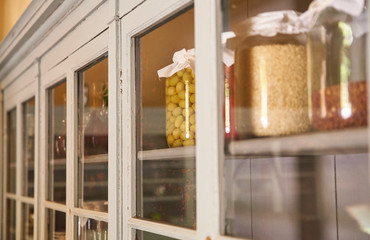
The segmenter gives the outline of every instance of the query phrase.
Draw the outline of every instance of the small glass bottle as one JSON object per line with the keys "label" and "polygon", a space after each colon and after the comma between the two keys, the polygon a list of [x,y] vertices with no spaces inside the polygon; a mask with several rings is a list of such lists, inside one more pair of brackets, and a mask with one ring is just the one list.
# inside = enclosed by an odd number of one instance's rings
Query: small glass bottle
{"label": "small glass bottle", "polygon": [[310,100],[310,115],[314,128],[321,131],[363,126],[367,126],[367,89],[366,66],[366,58],[367,46],[366,42],[367,34],[367,15],[365,10],[360,16],[355,17],[336,9],[329,7],[316,14],[312,21],[307,43],[308,49],[308,78],[311,97]]}

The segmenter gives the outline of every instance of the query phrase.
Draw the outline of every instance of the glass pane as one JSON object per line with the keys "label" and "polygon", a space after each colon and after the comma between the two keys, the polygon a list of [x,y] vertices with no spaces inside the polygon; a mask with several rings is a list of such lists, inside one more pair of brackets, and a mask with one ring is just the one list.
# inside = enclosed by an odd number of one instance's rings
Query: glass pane
{"label": "glass pane", "polygon": [[23,203],[22,206],[22,240],[33,240],[33,236],[34,224],[35,221],[34,216],[34,209],[33,205]]}
{"label": "glass pane", "polygon": [[137,230],[136,233],[136,240],[176,240],[176,239],[160,235],[158,235],[153,233]]}
{"label": "glass pane", "polygon": [[[138,158],[137,163],[137,216],[143,218],[190,228],[196,228],[195,191],[195,82],[194,23],[194,12],[193,8],[188,8],[172,17],[161,25],[136,38],[136,48],[137,64],[136,69],[137,117],[136,121]],[[182,65],[177,69],[172,67],[179,64],[176,59],[183,59],[188,57],[187,63]],[[166,72],[164,75],[158,72]]]}
{"label": "glass pane", "polygon": [[78,107],[79,145],[78,168],[78,205],[83,208],[100,211],[108,211],[108,117],[108,58],[105,58],[98,61],[98,62],[79,73],[78,86]]}
{"label": "glass pane", "polygon": [[168,160],[142,161],[142,185],[139,193],[137,191],[137,200],[140,204],[138,216],[155,221],[164,222],[185,227],[192,228],[196,227],[195,219],[196,215],[195,209],[196,205],[195,178],[195,158],[184,158],[180,160]]}
{"label": "glass pane", "polygon": [[22,194],[33,198],[34,192],[34,169],[35,163],[34,159],[35,137],[35,101],[36,100],[32,99],[23,104],[23,163],[23,175],[22,173],[23,181],[23,185]]}
{"label": "glass pane", "polygon": [[53,87],[48,90],[48,108],[49,112],[48,117],[48,136],[49,140],[48,157],[48,200],[58,202],[65,203],[66,199],[66,83],[64,82],[54,87]]}
{"label": "glass pane", "polygon": [[47,226],[46,224],[47,229],[46,234],[47,232],[47,240],[66,240],[66,215],[65,213],[49,209],[47,211],[47,220],[46,218]]}
{"label": "glass pane", "polygon": [[77,229],[76,234],[77,232],[77,239],[80,240],[91,240],[89,239],[98,240],[108,240],[108,224],[107,222],[99,221],[93,219],[81,217],[75,217],[75,222]]}
{"label": "glass pane", "polygon": [[16,140],[16,136],[17,132],[16,125],[16,109],[13,109],[7,113],[7,133],[8,137],[7,142],[7,152],[8,150],[7,157],[7,192],[14,193],[16,193]]}
{"label": "glass pane", "polygon": [[16,238],[16,201],[14,200],[7,199],[6,202],[6,224],[5,228],[6,234],[6,240],[15,240]]}
{"label": "glass pane", "polygon": [[[233,237],[264,240],[285,239],[295,240],[302,239],[369,239],[369,227],[368,222],[370,205],[368,147],[366,76],[365,72],[366,34],[358,39],[351,32],[352,25],[347,21],[357,21],[331,9],[317,16],[312,29],[294,33],[285,30],[294,31],[293,26],[300,27],[299,13],[307,10],[312,0],[258,0],[222,0],[223,18],[222,48],[224,75],[224,97],[225,157],[223,179],[223,194],[224,234]],[[350,46],[341,45],[351,42]]]}

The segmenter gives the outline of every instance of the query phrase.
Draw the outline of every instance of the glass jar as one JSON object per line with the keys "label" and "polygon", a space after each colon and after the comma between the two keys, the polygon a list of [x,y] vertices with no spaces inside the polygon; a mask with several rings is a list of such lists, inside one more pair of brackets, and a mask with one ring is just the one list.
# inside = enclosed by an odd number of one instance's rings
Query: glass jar
{"label": "glass jar", "polygon": [[367,89],[366,66],[367,38],[366,11],[358,17],[354,17],[330,7],[317,14],[310,30],[307,43],[308,49],[308,78],[311,97],[310,100],[310,115],[314,128],[318,130],[330,130],[363,126],[367,126]]}
{"label": "glass jar", "polygon": [[234,71],[234,64],[228,66],[225,64],[223,65],[224,75],[224,103],[223,107],[224,125],[224,130],[225,140],[228,142],[238,138],[238,135],[235,122],[235,99],[234,94],[235,94]]}
{"label": "glass jar", "polygon": [[186,68],[177,72],[170,77],[166,78],[166,133],[167,142],[169,147],[173,147],[190,146],[195,145],[196,133],[195,110],[196,112],[195,97],[195,75],[191,68]]}
{"label": "glass jar", "polygon": [[276,35],[271,37],[258,35],[246,37],[237,44],[235,55],[236,112],[236,119],[238,132],[242,137],[251,136],[274,136],[294,134],[309,131],[311,124],[308,116],[307,75],[306,45],[305,47],[306,33],[290,34],[277,33]]}

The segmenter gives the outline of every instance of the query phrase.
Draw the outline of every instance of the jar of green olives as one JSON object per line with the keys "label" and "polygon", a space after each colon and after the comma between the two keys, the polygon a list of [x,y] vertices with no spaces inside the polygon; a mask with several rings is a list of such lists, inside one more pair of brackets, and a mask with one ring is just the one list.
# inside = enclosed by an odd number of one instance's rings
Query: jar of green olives
{"label": "jar of green olives", "polygon": [[169,147],[173,147],[190,146],[195,145],[196,135],[196,124],[195,115],[196,111],[195,94],[195,72],[194,72],[195,56],[194,49],[186,51],[184,48],[183,50],[176,52],[173,59],[174,63],[158,71],[159,78],[165,78],[166,108],[166,138]]}

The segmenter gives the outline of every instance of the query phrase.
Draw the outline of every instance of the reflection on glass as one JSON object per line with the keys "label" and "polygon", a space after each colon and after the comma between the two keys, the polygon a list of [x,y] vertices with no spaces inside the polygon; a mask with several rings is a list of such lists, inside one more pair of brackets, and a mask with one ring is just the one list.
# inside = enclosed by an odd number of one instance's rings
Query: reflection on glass
{"label": "reflection on glass", "polygon": [[34,192],[34,168],[35,164],[34,160],[35,128],[35,101],[36,100],[32,99],[23,104],[23,165],[23,175],[22,173],[23,181],[23,185],[22,194],[33,198]]}
{"label": "reflection on glass", "polygon": [[65,213],[49,209],[47,211],[47,240],[66,240],[66,215]]}
{"label": "reflection on glass", "polygon": [[368,154],[354,154],[352,155],[334,155],[307,157],[268,158],[227,160],[225,164],[225,187],[225,206],[226,212],[225,233],[232,236],[253,239],[289,239],[293,240],[306,239],[323,239],[327,240],[346,239],[368,239],[367,230],[370,226],[368,222],[370,215],[368,173]]}
{"label": "reflection on glass", "polygon": [[15,240],[16,238],[16,201],[14,200],[7,199],[6,202],[6,221],[5,226],[6,236],[6,240]]}
{"label": "reflection on glass", "polygon": [[100,211],[108,212],[108,207],[107,203],[108,199],[108,58],[104,58],[94,65],[80,72],[78,82],[78,107],[79,151],[78,171],[79,183],[79,206],[85,208]]}
{"label": "reflection on glass", "polygon": [[[317,141],[323,144],[319,151],[304,152],[309,156],[304,156],[299,151],[299,143],[288,145],[298,156],[292,156],[292,152],[278,150],[290,137],[251,139],[236,143],[238,137],[252,137],[242,132],[239,124],[235,129],[239,132],[231,137],[226,134],[236,126],[233,118],[251,128],[252,124],[248,119],[253,115],[252,106],[244,103],[252,99],[251,95],[255,95],[261,107],[257,120],[266,125],[271,125],[271,119],[276,118],[273,122],[282,121],[280,126],[289,124],[289,119],[280,117],[268,111],[272,104],[279,103],[286,107],[288,98],[298,91],[283,92],[282,87],[277,86],[275,80],[272,87],[270,79],[279,75],[278,71],[267,72],[274,68],[264,60],[262,56],[268,56],[280,65],[289,58],[288,54],[274,58],[274,52],[280,54],[284,51],[273,50],[278,45],[267,47],[273,41],[260,36],[243,41],[249,33],[246,20],[259,14],[273,11],[290,10],[301,12],[306,10],[312,0],[283,0],[279,1],[269,0],[252,1],[234,0],[223,0],[223,32],[222,36],[225,80],[225,149],[229,149],[229,143],[250,145],[264,150],[263,156],[252,156],[248,154],[258,154],[259,150],[248,152],[244,152],[245,156],[231,156],[225,150],[223,206],[225,215],[223,233],[226,235],[240,238],[265,240],[284,239],[296,240],[303,239],[331,240],[342,239],[369,239],[370,219],[369,165],[367,150],[361,150],[355,146],[351,150],[354,154],[349,155],[342,151],[341,146],[324,149],[327,143],[313,134],[309,140],[313,142]],[[317,51],[308,51],[308,60],[317,59],[311,63],[321,69],[324,61],[328,56],[348,53],[333,44],[324,49],[323,44],[334,37],[318,27],[313,35],[315,41],[312,46]],[[324,71],[313,71],[308,74],[319,79],[339,79],[333,71],[341,68],[335,61],[329,61],[330,67]],[[341,98],[344,111],[340,112],[338,116],[344,118],[349,114],[347,83],[343,83],[344,88],[336,92],[343,93]],[[358,54],[353,55],[357,60],[364,51],[363,39],[355,47]],[[367,61],[362,61],[351,74],[361,72],[359,80],[363,81],[363,65]],[[336,13],[329,8],[327,18],[318,18],[318,21],[325,19],[332,24]],[[248,50],[248,55],[241,52],[256,44],[264,47],[256,49],[253,57],[252,50]],[[299,81],[309,88],[306,92],[319,89],[318,85],[308,86],[306,81]],[[284,86],[292,87],[287,83],[290,77],[286,73],[282,78]],[[294,58],[307,54],[302,48],[294,55]],[[270,90],[281,92],[273,98],[269,98]],[[292,63],[285,66],[291,72],[297,70]],[[328,125],[332,130],[337,122],[332,118]],[[348,67],[345,63],[343,76],[348,77]],[[367,102],[366,96],[359,96],[355,99]],[[328,91],[329,97],[339,99],[333,92]],[[260,78],[258,83],[252,82],[250,78]],[[250,71],[246,66],[255,68],[261,71]],[[340,26],[345,33],[349,26]],[[279,33],[274,40],[283,40]],[[324,116],[329,111],[319,109]],[[315,105],[314,98],[308,105]],[[297,112],[298,104],[291,112]],[[330,111],[341,110],[329,107]],[[347,139],[343,138],[343,144],[348,143]],[[297,100],[296,96],[288,101]],[[236,115],[241,112],[246,115]],[[320,154],[325,150],[325,156]],[[292,74],[296,78],[299,74]],[[240,87],[243,83],[244,90]]]}
{"label": "reflection on glass", "polygon": [[137,69],[137,74],[141,81],[141,88],[140,86],[141,98],[139,101],[141,117],[139,130],[142,133],[140,137],[141,141],[139,149],[144,150],[167,148],[168,146],[166,138],[166,115],[165,108],[166,104],[165,81],[159,79],[157,71],[173,63],[173,57],[174,53],[184,48],[189,49],[194,48],[194,9],[188,11],[141,37],[136,40],[140,42],[140,48],[137,49],[140,59]]}
{"label": "reflection on glass", "polygon": [[228,235],[252,239],[332,239],[336,239],[335,219],[335,193],[334,171],[334,157],[297,157],[295,158],[269,158],[230,160],[226,161],[225,168],[225,186],[232,186],[225,189],[226,205],[226,234]]}
{"label": "reflection on glass", "polygon": [[49,146],[48,151],[48,200],[58,202],[65,203],[66,199],[66,150],[66,83],[64,82],[54,87],[53,87],[48,90],[48,111],[49,109],[48,118],[48,142]]}
{"label": "reflection on glass", "polygon": [[34,218],[34,210],[33,205],[26,204],[22,204],[22,228],[21,226],[22,232],[22,240],[29,240],[33,239],[33,235],[34,223],[35,219]]}
{"label": "reflection on glass", "polygon": [[[183,153],[192,156],[191,152],[195,152],[192,146],[183,147],[182,144],[176,144],[176,148],[168,148],[173,144],[168,144],[166,137],[166,79],[159,79],[157,71],[173,63],[174,53],[182,49],[194,49],[194,9],[187,9],[160,26],[135,39],[137,44],[136,52],[137,60],[136,72],[137,104],[137,142],[138,156],[149,156],[150,162],[144,157],[139,157],[137,161],[137,207],[136,211],[138,217],[160,222],[191,228],[196,228],[195,169],[195,157],[182,157]],[[176,81],[179,85],[177,91],[185,94],[173,94],[172,100],[180,104],[180,97],[186,94],[185,90],[192,92],[193,99],[185,98],[181,100],[190,107],[190,100],[192,108],[178,107],[177,116],[183,120],[183,124],[177,123],[177,130],[179,134],[168,134],[179,140],[183,132],[183,141],[187,141],[186,131],[180,131],[182,125],[186,129],[185,116],[194,116],[192,123],[195,130],[195,112],[194,95],[195,81],[190,71],[183,70],[178,72],[190,83],[188,88],[175,76],[171,84],[168,79],[167,83],[174,86]],[[160,155],[151,156],[152,152],[148,150],[154,150]],[[195,141],[193,140],[186,145],[194,145]],[[170,154],[174,154],[177,156],[172,158]],[[173,93],[176,89],[172,86]],[[176,155],[177,151],[181,153]]]}
{"label": "reflection on glass", "polygon": [[8,134],[7,144],[7,192],[14,193],[16,193],[16,136],[17,132],[16,125],[16,109],[13,109],[7,113],[7,136]]}
{"label": "reflection on glass", "polygon": [[141,181],[142,185],[139,188],[137,194],[138,216],[148,219],[156,221],[164,222],[185,227],[192,228],[196,228],[195,217],[196,219],[195,210],[196,199],[195,184],[195,159],[184,159],[178,160],[141,161],[142,172],[141,173]]}
{"label": "reflection on glass", "polygon": [[75,217],[75,221],[77,229],[76,233],[77,235],[77,239],[80,240],[108,240],[108,224],[107,222],[99,221],[93,219],[82,217]]}
{"label": "reflection on glass", "polygon": [[366,152],[362,154],[336,155],[335,159],[337,186],[337,207],[338,229],[338,239],[369,239],[370,230],[370,202],[369,198],[370,194],[369,181],[369,173],[368,168],[369,164],[368,160],[369,156]]}
{"label": "reflection on glass", "polygon": [[155,234],[153,233],[137,230],[136,233],[136,239],[139,240],[176,240],[176,239],[160,235]]}

